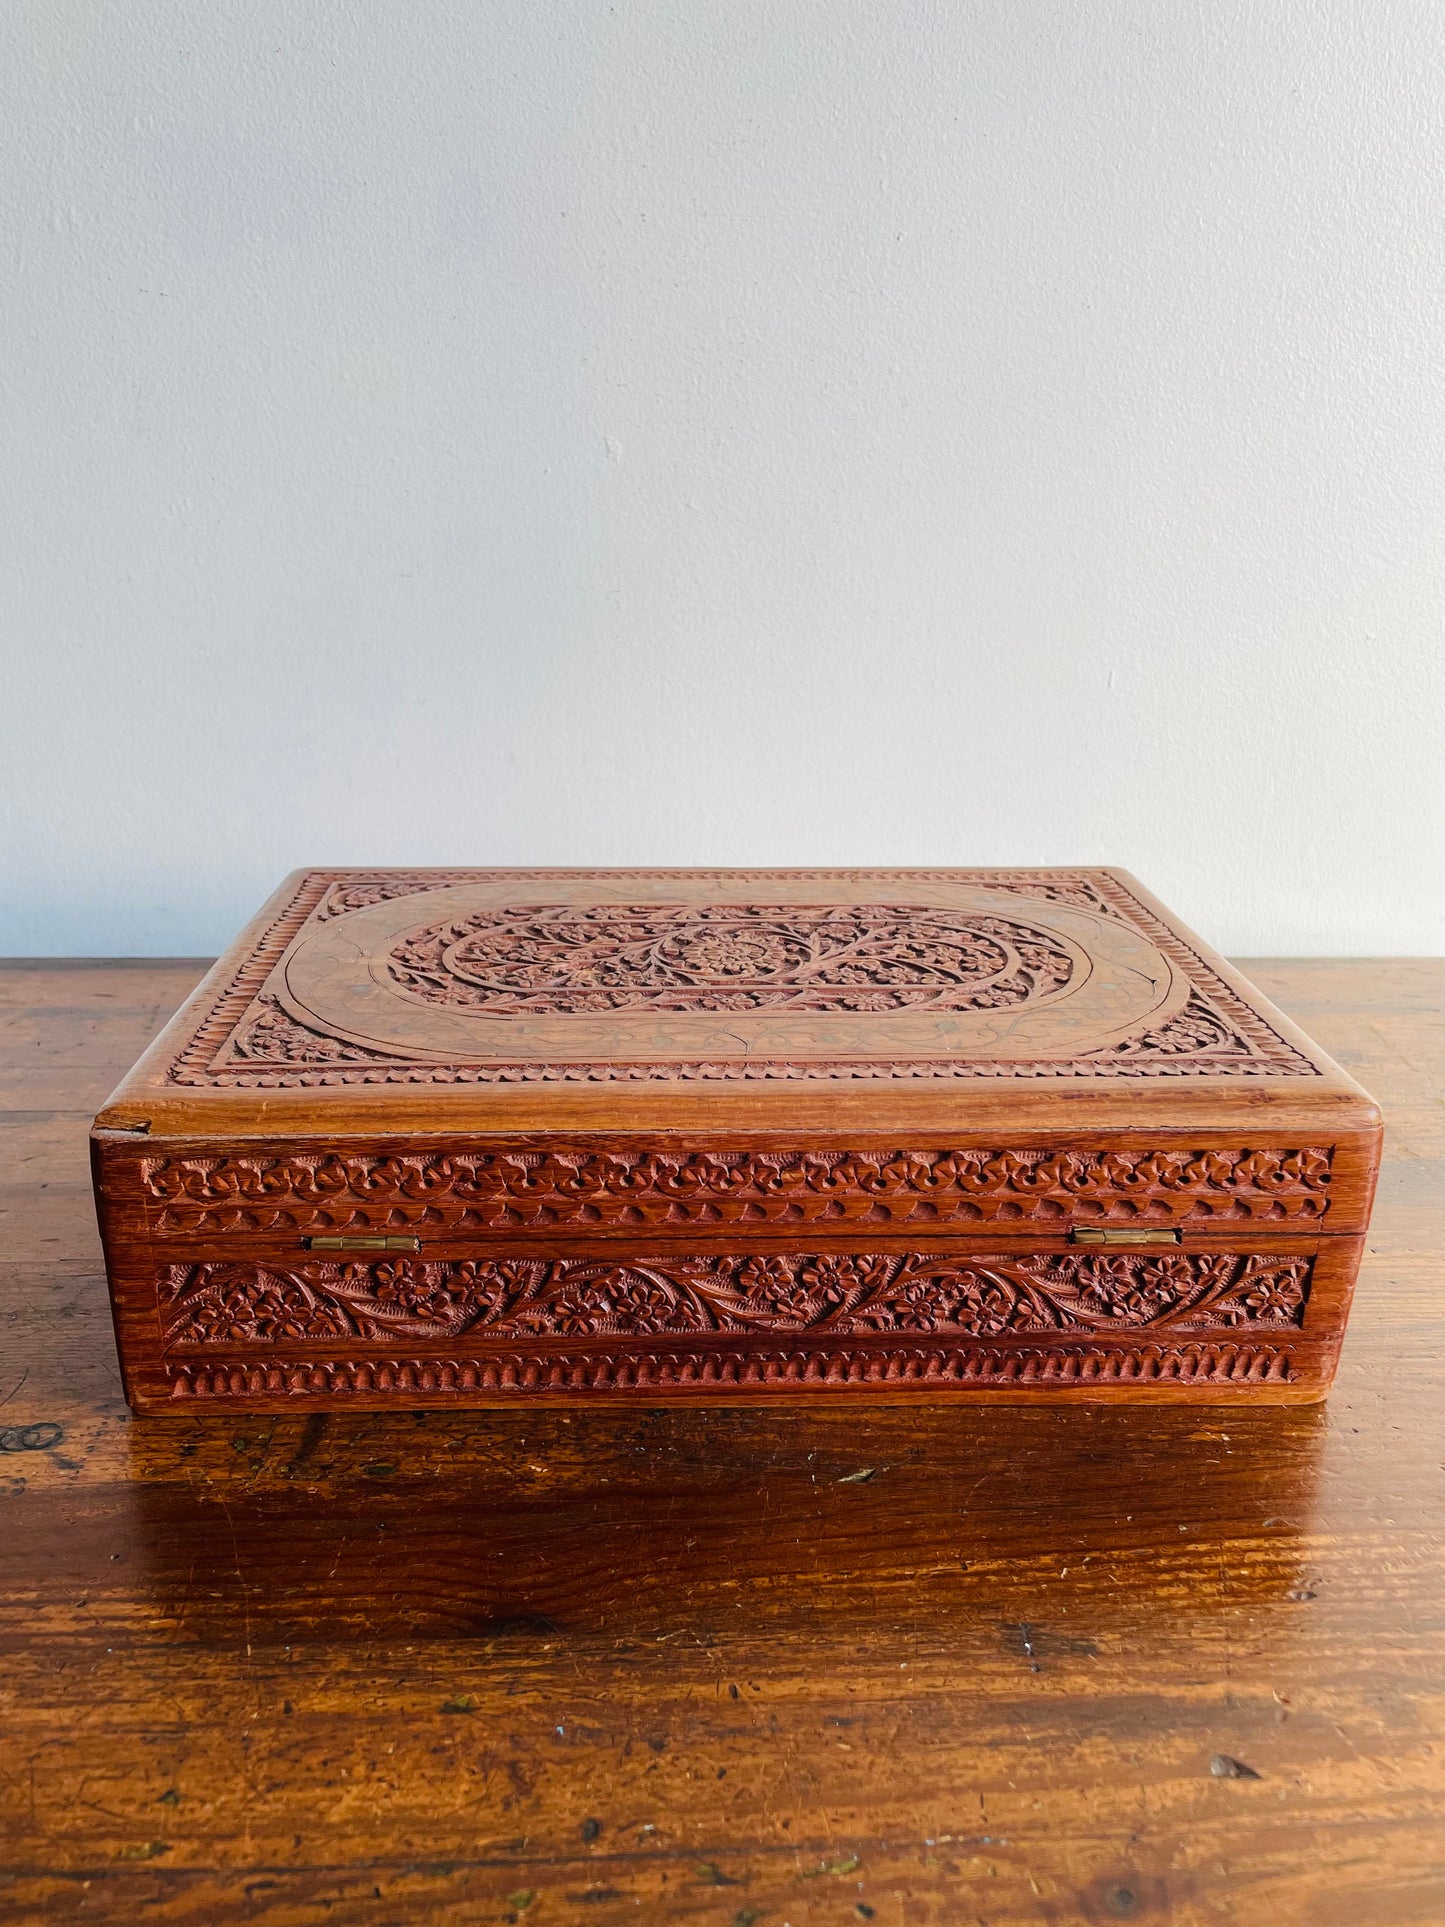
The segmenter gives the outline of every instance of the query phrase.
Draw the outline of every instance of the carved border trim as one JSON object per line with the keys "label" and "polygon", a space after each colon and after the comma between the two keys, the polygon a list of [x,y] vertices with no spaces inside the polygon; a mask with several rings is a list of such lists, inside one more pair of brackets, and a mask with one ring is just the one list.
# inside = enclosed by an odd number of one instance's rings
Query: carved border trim
{"label": "carved border trim", "polygon": [[1329,1210],[1333,1147],[1080,1151],[897,1147],[882,1149],[676,1152],[621,1142],[607,1146],[504,1144],[482,1150],[408,1150],[404,1144],[379,1147],[375,1156],[285,1146],[276,1151],[141,1159],[138,1190],[161,1208],[151,1229],[163,1236],[345,1226],[426,1225],[435,1234],[451,1229],[550,1229],[575,1223],[594,1229],[643,1223],[658,1227],[743,1221],[823,1224],[890,1215],[905,1221],[921,1206],[931,1222],[984,1222],[996,1216],[1067,1220],[1229,1218],[1322,1221]]}
{"label": "carved border trim", "polygon": [[[1112,877],[1084,877],[1066,870],[1031,875],[1003,870],[881,871],[892,884],[948,878],[1055,900],[1081,899],[1142,929],[1190,980],[1207,1009],[1240,1035],[1250,1054],[1108,1055],[1070,1060],[1029,1059],[1009,1061],[942,1059],[919,1062],[738,1062],[436,1065],[382,1057],[317,1065],[270,1063],[218,1066],[216,1059],[255,1000],[286,947],[334,887],[378,888],[396,884],[396,896],[468,882],[477,870],[410,872],[316,870],[305,875],[292,901],[273,922],[166,1071],[169,1082],[222,1088],[319,1087],[353,1084],[788,1080],[1286,1075],[1320,1075],[1315,1064],[1277,1033],[1157,916]],[[647,869],[639,876],[732,879],[756,885],[754,872]],[[519,883],[574,873],[538,869],[512,872]]]}
{"label": "carved border trim", "polygon": [[485,1358],[398,1357],[361,1361],[312,1360],[240,1365],[185,1364],[168,1367],[172,1398],[204,1400],[283,1395],[300,1399],[320,1396],[437,1394],[462,1398],[479,1393],[545,1396],[578,1392],[683,1391],[702,1395],[725,1388],[797,1387],[817,1391],[881,1386],[958,1387],[1038,1387],[1139,1383],[1251,1385],[1292,1383],[1295,1375],[1289,1353],[1272,1347],[1222,1344],[1101,1350],[909,1347],[884,1351],[652,1352],[609,1357],[519,1352]]}

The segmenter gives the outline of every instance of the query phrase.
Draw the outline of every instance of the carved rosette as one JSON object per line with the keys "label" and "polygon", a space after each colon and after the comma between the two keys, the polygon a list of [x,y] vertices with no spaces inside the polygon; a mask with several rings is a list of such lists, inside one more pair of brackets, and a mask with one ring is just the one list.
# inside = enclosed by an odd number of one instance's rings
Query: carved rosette
{"label": "carved rosette", "polygon": [[1011,1335],[1295,1330],[1304,1322],[1313,1258],[1169,1251],[956,1257],[936,1254],[822,1253],[660,1257],[617,1262],[519,1256],[438,1260],[408,1257],[362,1262],[275,1264],[221,1261],[166,1266],[160,1282],[165,1349],[274,1348],[320,1340],[341,1344],[410,1339],[591,1339],[718,1334],[865,1336],[918,1334],[989,1338]]}
{"label": "carved rosette", "polygon": [[486,1151],[197,1155],[143,1160],[139,1185],[156,1233],[163,1236],[397,1228],[518,1229],[766,1223],[1090,1223],[1252,1221],[1313,1225],[1327,1213],[1333,1153],[1326,1146],[1283,1149],[1104,1151],[895,1148],[760,1152],[518,1147]]}

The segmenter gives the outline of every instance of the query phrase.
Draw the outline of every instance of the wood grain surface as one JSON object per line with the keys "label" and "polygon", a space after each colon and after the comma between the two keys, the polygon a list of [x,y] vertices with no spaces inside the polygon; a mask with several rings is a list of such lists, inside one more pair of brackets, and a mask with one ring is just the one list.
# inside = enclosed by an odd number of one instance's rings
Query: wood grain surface
{"label": "wood grain surface", "polygon": [[1445,1922],[1445,1257],[1445,964],[1297,962],[1247,965],[1249,975],[1384,1102],[1388,1132],[1381,1188],[1336,1392],[1327,1407],[733,1408],[132,1419],[122,1403],[89,1190],[86,1126],[115,1079],[202,974],[195,963],[15,964],[0,972],[0,1137],[4,1143],[0,1305],[0,1920],[328,1923],[668,1921],[728,1927],[1164,1922],[1180,1927],[1346,1927]]}

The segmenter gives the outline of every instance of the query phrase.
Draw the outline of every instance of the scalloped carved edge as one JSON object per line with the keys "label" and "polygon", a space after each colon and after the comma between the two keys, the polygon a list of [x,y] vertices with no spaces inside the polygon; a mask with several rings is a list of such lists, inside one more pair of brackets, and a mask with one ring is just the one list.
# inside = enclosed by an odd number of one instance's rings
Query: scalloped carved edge
{"label": "scalloped carved edge", "polygon": [[605,1357],[520,1351],[483,1358],[398,1357],[376,1360],[320,1360],[228,1366],[196,1363],[168,1367],[172,1398],[209,1401],[229,1398],[441,1395],[462,1398],[480,1393],[531,1395],[649,1391],[715,1392],[720,1389],[806,1388],[821,1391],[859,1387],[1042,1387],[1154,1383],[1247,1386],[1294,1382],[1289,1353],[1272,1347],[1219,1344],[1103,1350],[908,1347],[873,1350],[757,1352],[649,1352]]}
{"label": "scalloped carved edge", "polygon": [[[166,1071],[170,1082],[233,1089],[308,1088],[362,1084],[574,1082],[1111,1077],[1212,1075],[1320,1075],[1315,1064],[1281,1037],[1166,925],[1115,880],[1062,870],[1044,875],[984,870],[946,872],[953,879],[1058,901],[1073,901],[1131,923],[1145,933],[1196,986],[1188,1008],[1175,1025],[1191,1018],[1223,1028],[1227,1048],[1196,1053],[1153,1037],[1134,1040],[1126,1051],[1070,1060],[871,1062],[804,1060],[793,1062],[622,1063],[441,1065],[409,1063],[315,1036],[329,1060],[310,1065],[303,1062],[222,1060],[287,945],[313,914],[324,920],[334,891],[371,901],[467,882],[477,870],[433,873],[311,871]],[[731,878],[757,884],[752,872],[642,871],[641,876]],[[939,879],[940,872],[887,871],[891,883]],[[549,879],[556,871],[514,871],[517,882]],[[293,1025],[302,1040],[314,1034]]]}
{"label": "scalloped carved edge", "polygon": [[1256,1150],[1012,1150],[666,1151],[651,1146],[595,1148],[517,1146],[482,1151],[386,1149],[373,1156],[334,1152],[146,1158],[140,1162],[140,1191],[161,1208],[153,1228],[159,1236],[417,1224],[491,1228],[786,1221],[797,1225],[920,1215],[938,1223],[1041,1218],[1055,1222],[1189,1218],[1320,1222],[1328,1213],[1333,1147]]}

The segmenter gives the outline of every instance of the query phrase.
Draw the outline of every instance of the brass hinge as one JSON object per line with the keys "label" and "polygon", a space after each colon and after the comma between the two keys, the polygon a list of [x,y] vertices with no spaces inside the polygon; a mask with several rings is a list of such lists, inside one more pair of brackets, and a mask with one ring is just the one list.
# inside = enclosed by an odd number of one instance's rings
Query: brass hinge
{"label": "brass hinge", "polygon": [[1112,1230],[1092,1228],[1075,1228],[1070,1231],[1070,1242],[1083,1245],[1118,1247],[1141,1246],[1164,1244],[1179,1245],[1182,1233],[1174,1228]]}
{"label": "brass hinge", "polygon": [[321,1251],[399,1251],[418,1252],[422,1246],[417,1236],[349,1235],[307,1237],[302,1241],[306,1249]]}

